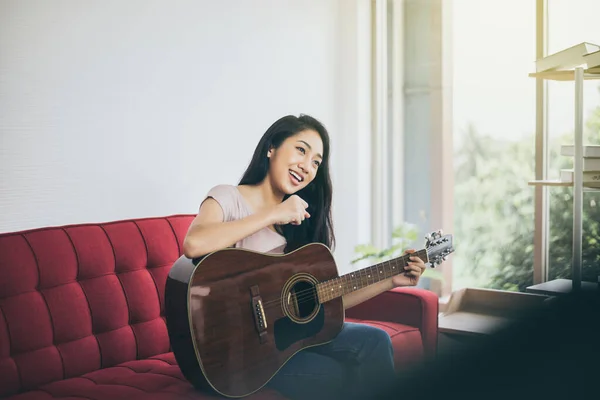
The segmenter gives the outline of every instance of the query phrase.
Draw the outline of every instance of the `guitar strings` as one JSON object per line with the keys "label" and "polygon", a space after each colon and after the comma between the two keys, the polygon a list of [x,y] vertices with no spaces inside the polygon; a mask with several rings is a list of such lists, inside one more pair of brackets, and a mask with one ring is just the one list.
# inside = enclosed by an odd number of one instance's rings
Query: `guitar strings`
{"label": "guitar strings", "polygon": [[[299,303],[304,302],[310,300],[314,298],[315,287],[313,287],[299,291],[295,293],[296,299]],[[268,306],[277,303],[281,303],[284,301],[280,298],[264,302],[263,301],[263,306]],[[391,266],[393,261],[394,265],[394,269],[397,265],[397,259],[393,260],[390,260],[382,263],[384,267],[386,262]],[[334,280],[333,280],[325,281],[318,284],[326,284]],[[361,280],[359,284],[363,282],[362,281],[363,277],[359,274],[357,274]],[[401,257],[402,261],[406,264],[405,256]],[[341,286],[348,284],[345,281]],[[333,279],[339,279],[338,277]],[[366,278],[368,282],[369,278]],[[393,276],[398,274],[394,274]]]}
{"label": "guitar strings", "polygon": [[[313,285],[313,287],[299,291],[295,293],[296,301],[299,304],[318,299],[319,295],[318,291]],[[273,306],[283,305],[285,299],[279,298],[269,301],[263,302],[263,307],[267,308],[271,308]],[[341,289],[338,285],[337,289],[339,290],[344,288],[343,284]],[[343,293],[335,297],[346,294],[347,293]],[[406,271],[405,274],[409,274]],[[315,301],[320,303],[318,300]],[[329,281],[323,282],[325,283]]]}
{"label": "guitar strings", "polygon": [[[296,301],[298,304],[313,300],[316,296],[318,299],[318,290],[313,286],[309,288],[301,290],[295,293]],[[263,302],[263,307],[270,308],[275,305],[281,305],[284,303],[284,299],[280,298]],[[397,266],[396,263],[398,259],[394,260],[385,261],[391,266],[394,261],[394,267]],[[332,280],[321,282],[318,284],[326,284],[334,280]],[[338,289],[341,289],[348,283],[342,283]],[[399,258],[406,262],[407,261],[403,259],[408,256],[404,256]],[[363,277],[358,274],[360,278],[362,283]],[[381,266],[385,266],[385,262],[383,262]],[[422,253],[420,251],[415,254]],[[395,274],[391,276],[399,275]],[[339,279],[340,277],[333,279]]]}
{"label": "guitar strings", "polygon": [[[310,301],[314,301],[315,303],[322,304],[319,300],[318,290],[313,287],[309,289],[302,290],[296,293],[296,304],[302,304]],[[270,309],[276,306],[283,306],[285,301],[283,298],[279,298],[269,301],[263,302],[263,307],[266,309]],[[343,295],[343,294],[336,296],[333,298]]]}

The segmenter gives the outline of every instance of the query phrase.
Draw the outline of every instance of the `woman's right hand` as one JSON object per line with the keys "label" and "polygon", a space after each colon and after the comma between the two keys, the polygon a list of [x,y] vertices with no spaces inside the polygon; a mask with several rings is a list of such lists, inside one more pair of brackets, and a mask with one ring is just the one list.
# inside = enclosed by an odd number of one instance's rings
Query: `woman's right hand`
{"label": "woman's right hand", "polygon": [[292,195],[287,199],[273,209],[273,214],[274,224],[279,225],[284,225],[289,223],[295,225],[300,225],[305,218],[310,218],[310,214],[306,210],[308,204],[301,198],[297,195]]}

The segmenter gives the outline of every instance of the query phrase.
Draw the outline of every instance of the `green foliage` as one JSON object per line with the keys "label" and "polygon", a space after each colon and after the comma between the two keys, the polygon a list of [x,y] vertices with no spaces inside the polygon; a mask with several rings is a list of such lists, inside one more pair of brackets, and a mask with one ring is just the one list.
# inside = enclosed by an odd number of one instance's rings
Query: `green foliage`
{"label": "green foliage", "polygon": [[[534,135],[516,142],[497,139],[478,133],[472,125],[467,130],[463,141],[455,150],[455,186],[454,279],[468,285],[505,290],[522,291],[533,282],[534,218],[534,188],[526,183],[534,178]],[[573,189],[569,187],[549,187],[550,206],[549,247],[550,279],[570,277],[572,263]],[[583,214],[583,279],[595,281],[600,272],[600,192],[585,192]],[[573,133],[569,132],[550,143],[550,170],[556,177],[560,168],[572,168],[572,158],[559,156],[560,144],[573,144]],[[585,121],[584,144],[600,144],[600,106]]]}
{"label": "green foliage", "polygon": [[[357,257],[351,261],[351,265],[363,260],[369,260],[373,263],[377,263],[401,256],[411,243],[415,242],[418,235],[418,231],[415,225],[407,223],[403,223],[394,229],[392,233],[392,244],[387,248],[378,248],[371,244],[358,244],[354,249]],[[441,280],[442,276],[440,272],[427,268],[422,276]]]}

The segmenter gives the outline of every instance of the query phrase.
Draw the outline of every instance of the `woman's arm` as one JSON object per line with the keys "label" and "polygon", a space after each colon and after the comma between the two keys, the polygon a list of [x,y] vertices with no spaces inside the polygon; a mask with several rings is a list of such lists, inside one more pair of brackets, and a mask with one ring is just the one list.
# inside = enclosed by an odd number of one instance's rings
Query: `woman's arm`
{"label": "woman's arm", "polygon": [[184,255],[189,258],[195,258],[231,246],[240,240],[264,228],[275,224],[282,225],[290,223],[299,225],[305,218],[309,218],[310,214],[306,210],[308,204],[297,195],[293,195],[277,206],[257,212],[241,219],[223,222],[224,214],[220,204],[210,196],[202,204],[198,214],[191,224],[185,237],[183,245]]}
{"label": "woman's arm", "polygon": [[348,309],[369,299],[388,290],[392,289],[394,285],[391,278],[381,281],[359,290],[350,293],[343,296],[343,301],[344,309]]}
{"label": "woman's arm", "polygon": [[217,201],[212,198],[207,198],[201,206],[198,214],[192,222],[189,228],[183,243],[184,255],[189,258],[194,258],[202,256],[214,251],[231,246],[240,240],[274,223],[273,213],[268,211],[264,211],[253,214],[241,219],[227,222],[223,222],[223,210]]}

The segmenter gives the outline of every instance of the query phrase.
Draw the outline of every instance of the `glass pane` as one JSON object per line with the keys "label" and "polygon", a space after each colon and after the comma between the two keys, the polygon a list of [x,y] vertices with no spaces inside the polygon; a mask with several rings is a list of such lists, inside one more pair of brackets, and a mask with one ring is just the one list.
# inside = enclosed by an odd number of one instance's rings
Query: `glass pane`
{"label": "glass pane", "polygon": [[535,104],[535,80],[527,76],[534,70],[535,50],[535,2],[518,0],[495,2],[476,0],[455,0],[453,4],[453,132],[455,143],[455,155],[454,234],[456,251],[453,256],[453,290],[469,286],[523,291],[533,280],[533,244],[534,232],[533,188],[527,184],[534,176]]}
{"label": "glass pane", "polygon": [[[596,0],[548,0],[548,53],[550,54],[583,42],[589,42],[600,46],[600,25],[597,17],[600,13],[600,2]],[[573,169],[573,158],[559,155],[561,146],[574,143],[575,102],[574,83],[550,81],[548,85],[548,127],[550,158],[548,175],[552,179],[559,179],[561,169]],[[564,278],[571,278],[573,242],[573,189],[567,188],[549,188],[550,205],[549,240],[549,279]],[[583,203],[583,239],[582,243],[583,259],[583,280],[595,281],[600,273],[600,246],[598,242],[600,227],[600,192],[584,192]],[[583,116],[584,130],[583,136],[584,144],[600,144],[600,81],[588,80],[584,82],[584,112]]]}

